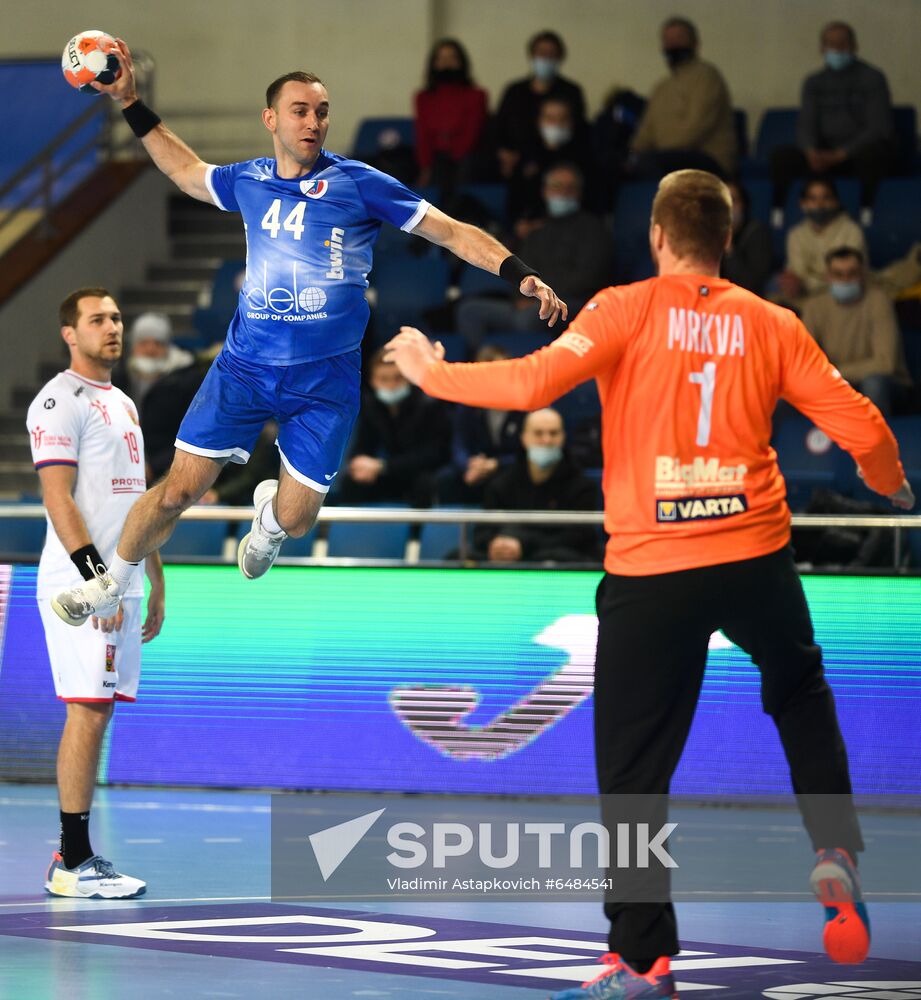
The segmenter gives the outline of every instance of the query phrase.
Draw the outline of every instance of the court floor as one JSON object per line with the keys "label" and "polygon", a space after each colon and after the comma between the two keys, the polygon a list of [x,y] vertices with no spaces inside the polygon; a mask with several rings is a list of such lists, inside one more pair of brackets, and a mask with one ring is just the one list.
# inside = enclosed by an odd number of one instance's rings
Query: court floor
{"label": "court floor", "polygon": [[[100,789],[94,809],[94,846],[123,870],[148,880],[148,894],[136,901],[63,900],[43,895],[43,875],[56,841],[57,803],[53,786],[4,785],[0,787],[0,1000],[202,997],[227,998],[421,998],[470,1000],[536,998],[586,979],[605,946],[605,927],[598,903],[505,902],[459,903],[414,901],[325,905],[272,903],[270,893],[270,796],[237,792],[130,789]],[[874,941],[869,960],[861,966],[833,966],[821,953],[821,910],[803,891],[803,901],[678,902],[683,951],[672,963],[682,996],[744,998],[847,997],[870,1000],[921,997],[921,900],[915,892],[884,891],[871,901]],[[882,813],[864,818],[867,856],[894,858],[908,871],[921,860],[918,820]],[[720,859],[727,866],[746,862],[741,856]],[[786,826],[775,839],[794,839]],[[326,808],[324,795],[316,797],[318,811]]]}

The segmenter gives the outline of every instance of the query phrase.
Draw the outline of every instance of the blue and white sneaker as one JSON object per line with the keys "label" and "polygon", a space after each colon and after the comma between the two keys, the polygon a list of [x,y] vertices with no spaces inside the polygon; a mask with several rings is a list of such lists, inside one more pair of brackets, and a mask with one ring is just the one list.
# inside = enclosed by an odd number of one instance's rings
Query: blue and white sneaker
{"label": "blue and white sneaker", "polygon": [[654,1000],[658,998],[677,1000],[678,996],[670,968],[669,956],[661,956],[647,973],[639,974],[615,953],[604,954],[600,960],[607,967],[596,978],[585,983],[579,988],[569,989],[553,994],[551,1000]]}
{"label": "blue and white sneaker", "polygon": [[825,909],[825,925],[823,935],[823,944],[828,957],[841,964],[859,964],[867,957],[870,944],[870,922],[863,899],[858,872],[848,852],[839,848],[829,848],[818,851],[816,864],[811,875],[810,884],[818,900]]}
{"label": "blue and white sneaker", "polygon": [[126,899],[142,895],[146,890],[146,883],[138,879],[118,873],[110,862],[98,855],[93,856],[75,869],[66,869],[61,853],[55,852],[46,876],[45,889],[49,893],[57,896],[83,898]]}
{"label": "blue and white sneaker", "polygon": [[256,579],[266,574],[273,564],[287,535],[284,531],[273,533],[266,530],[262,524],[262,512],[267,504],[272,503],[278,488],[278,480],[265,480],[258,484],[254,492],[255,512],[251,529],[241,540],[238,546],[237,560],[240,571],[248,579]]}

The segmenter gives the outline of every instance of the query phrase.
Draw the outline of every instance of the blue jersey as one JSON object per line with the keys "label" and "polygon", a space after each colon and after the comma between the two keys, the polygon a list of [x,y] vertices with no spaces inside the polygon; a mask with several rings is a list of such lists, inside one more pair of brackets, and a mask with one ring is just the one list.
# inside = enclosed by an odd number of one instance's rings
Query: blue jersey
{"label": "blue jersey", "polygon": [[374,246],[382,221],[412,232],[430,205],[393,178],[369,166],[323,150],[309,176],[290,180],[278,177],[274,158],[262,158],[225,166],[209,166],[206,176],[207,187],[219,209],[242,213],[247,239],[246,275],[224,349],[254,362],[288,366],[344,354],[359,346],[370,314],[365,298]]}

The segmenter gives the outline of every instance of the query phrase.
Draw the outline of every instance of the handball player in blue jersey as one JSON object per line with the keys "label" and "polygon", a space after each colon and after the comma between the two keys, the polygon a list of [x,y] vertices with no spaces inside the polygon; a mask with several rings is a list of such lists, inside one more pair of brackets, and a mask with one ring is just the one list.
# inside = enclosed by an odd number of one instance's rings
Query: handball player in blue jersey
{"label": "handball player in blue jersey", "polygon": [[540,315],[551,327],[567,308],[536,273],[485,232],[451,218],[386,174],[323,149],[330,122],[329,95],[315,75],[298,71],[281,77],[269,85],[262,120],[272,136],[274,155],[225,166],[207,165],[138,99],[130,51],[121,39],[114,47],[122,72],[114,84],[93,86],[115,100],[157,167],[188,195],[242,215],[247,238],[246,276],[224,346],[180,425],[171,470],[133,506],[107,572],[53,599],[54,610],[66,621],[77,626],[93,615],[111,616],[138,563],[168,540],[180,515],[210,488],[226,461],[245,463],[267,419],[279,424],[280,479],[263,482],[256,488],[253,527],[240,544],[237,561],[244,576],[255,579],[269,570],[286,536],[301,537],[312,527],[343,456],[360,402],[360,344],[369,315],[365,297],[373,246],[383,222],[445,247],[469,263],[506,278],[524,295],[540,300]]}

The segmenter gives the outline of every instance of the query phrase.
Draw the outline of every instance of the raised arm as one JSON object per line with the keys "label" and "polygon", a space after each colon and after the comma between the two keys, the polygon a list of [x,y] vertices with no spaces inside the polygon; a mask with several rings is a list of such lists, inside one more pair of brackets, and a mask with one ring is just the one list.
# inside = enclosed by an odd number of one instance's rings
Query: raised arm
{"label": "raised arm", "polygon": [[548,321],[548,326],[553,326],[560,316],[564,321],[568,316],[568,308],[550,287],[534,274],[526,275],[517,273],[515,267],[521,268],[521,262],[503,245],[483,230],[454,219],[433,206],[429,206],[424,216],[411,232],[449,250],[468,263],[514,282],[522,295],[540,300],[540,318]]}
{"label": "raised arm", "polygon": [[[156,166],[185,193],[199,200],[213,204],[214,200],[206,184],[206,173],[209,165],[200,159],[195,152],[161,122],[141,137],[141,141]],[[142,108],[137,95],[134,67],[129,49],[123,40],[117,39],[112,51],[118,60],[121,71],[114,83],[105,85],[95,82],[91,85],[97,90],[108,95],[120,105],[123,111],[135,107],[135,118]]]}

